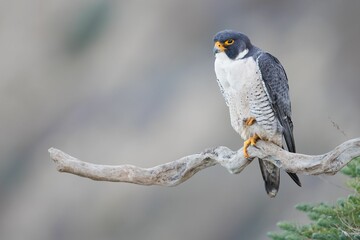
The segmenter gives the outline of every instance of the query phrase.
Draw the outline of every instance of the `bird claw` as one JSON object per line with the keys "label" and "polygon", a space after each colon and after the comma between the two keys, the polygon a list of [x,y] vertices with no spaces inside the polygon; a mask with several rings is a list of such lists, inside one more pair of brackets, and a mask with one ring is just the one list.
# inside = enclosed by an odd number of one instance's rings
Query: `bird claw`
{"label": "bird claw", "polygon": [[256,121],[257,120],[253,117],[250,117],[245,119],[244,118],[244,122],[246,126],[250,126],[254,124]]}
{"label": "bird claw", "polygon": [[257,141],[259,138],[260,137],[256,134],[253,135],[253,136],[248,139],[244,142],[243,153],[245,158],[249,158],[251,156],[248,153],[247,149],[250,145],[255,146]]}

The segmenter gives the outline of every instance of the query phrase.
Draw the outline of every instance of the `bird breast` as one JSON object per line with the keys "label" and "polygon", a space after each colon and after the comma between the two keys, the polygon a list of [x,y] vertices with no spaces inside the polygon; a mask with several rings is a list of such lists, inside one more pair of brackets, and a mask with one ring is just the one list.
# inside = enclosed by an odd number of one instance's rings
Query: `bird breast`
{"label": "bird breast", "polygon": [[[263,139],[273,139],[277,131],[277,123],[268,97],[261,79],[261,74],[257,62],[251,57],[243,59],[233,60],[219,54],[218,53],[215,62],[215,70],[219,83],[223,89],[223,94],[225,99],[228,104],[230,113],[231,124],[235,131],[239,133],[243,139],[247,139],[256,133]],[[246,126],[243,121],[250,117],[254,117],[257,121],[251,126]]]}

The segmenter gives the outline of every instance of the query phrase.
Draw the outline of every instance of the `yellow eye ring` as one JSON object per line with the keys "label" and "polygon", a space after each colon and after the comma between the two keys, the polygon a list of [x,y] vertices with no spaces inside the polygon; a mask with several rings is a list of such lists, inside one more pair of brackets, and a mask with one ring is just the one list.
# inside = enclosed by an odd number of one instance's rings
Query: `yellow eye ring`
{"label": "yellow eye ring", "polygon": [[233,39],[229,39],[225,41],[225,45],[227,45],[228,46],[233,44],[234,42],[234,40]]}

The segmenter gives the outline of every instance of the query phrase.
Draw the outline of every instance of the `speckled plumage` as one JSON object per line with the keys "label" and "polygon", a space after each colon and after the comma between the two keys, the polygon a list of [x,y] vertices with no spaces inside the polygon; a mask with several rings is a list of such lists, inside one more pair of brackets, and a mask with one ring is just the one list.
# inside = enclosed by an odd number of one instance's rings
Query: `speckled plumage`
{"label": "speckled plumage", "polygon": [[[289,90],[287,77],[285,72],[279,61],[271,55],[252,45],[248,37],[243,34],[229,30],[225,30],[217,34],[214,38],[215,45],[214,52],[216,57],[215,64],[215,70],[219,86],[230,112],[231,125],[240,135],[245,141],[256,134],[261,139],[273,142],[283,148],[283,137],[289,151],[295,152],[295,146],[293,136],[293,125],[291,119],[291,105],[289,95]],[[270,197],[274,197],[278,191],[280,178],[279,169],[270,163],[259,159],[260,167],[265,183],[265,187]],[[293,180],[300,186],[300,182],[295,174],[289,173]],[[255,122],[250,126],[244,123],[250,118],[255,118]],[[228,44],[227,40],[233,40]]]}

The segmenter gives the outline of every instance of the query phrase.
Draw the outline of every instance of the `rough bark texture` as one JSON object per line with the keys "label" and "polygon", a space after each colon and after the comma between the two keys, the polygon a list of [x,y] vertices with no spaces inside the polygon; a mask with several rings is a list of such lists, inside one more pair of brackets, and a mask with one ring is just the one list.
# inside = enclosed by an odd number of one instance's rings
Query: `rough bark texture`
{"label": "rough bark texture", "polygon": [[343,143],[328,153],[314,156],[288,152],[269,142],[258,141],[256,147],[251,146],[247,149],[251,157],[248,159],[244,158],[242,148],[237,151],[233,151],[226,147],[221,146],[211,149],[206,150],[202,153],[190,155],[177,160],[150,168],[143,168],[131,165],[121,165],[115,166],[94,164],[82,161],[54,148],[49,149],[51,159],[55,162],[57,170],[61,172],[65,172],[99,181],[125,182],[143,185],[175,186],[185,181],[202,169],[219,164],[227,169],[230,173],[235,174],[239,173],[256,157],[269,161],[286,171],[296,173],[308,175],[329,174],[335,174],[351,160],[356,157],[360,156],[360,138],[356,138]]}

